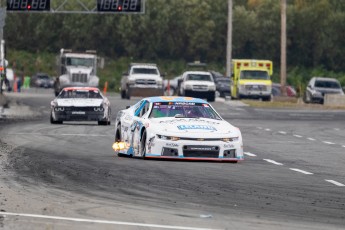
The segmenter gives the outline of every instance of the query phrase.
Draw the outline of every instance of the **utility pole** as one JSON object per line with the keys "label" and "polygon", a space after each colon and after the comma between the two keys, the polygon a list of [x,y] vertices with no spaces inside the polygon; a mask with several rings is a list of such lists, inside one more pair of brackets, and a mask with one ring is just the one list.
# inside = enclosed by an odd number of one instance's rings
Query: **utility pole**
{"label": "utility pole", "polygon": [[226,62],[226,76],[229,77],[231,76],[231,71],[232,53],[232,14],[233,0],[228,0],[228,18],[227,37],[227,46],[226,53],[227,51]]}
{"label": "utility pole", "polygon": [[287,6],[286,0],[281,0],[281,68],[280,72],[281,82],[281,91],[283,96],[286,96],[286,46],[286,21],[286,4]]}
{"label": "utility pole", "polygon": [[1,42],[0,47],[0,94],[2,94],[2,87],[4,82],[5,74],[5,54],[4,56],[5,50],[4,52],[5,46],[5,42],[3,39],[3,29],[5,25],[6,10],[4,6],[3,7],[2,2],[0,2],[0,44]]}

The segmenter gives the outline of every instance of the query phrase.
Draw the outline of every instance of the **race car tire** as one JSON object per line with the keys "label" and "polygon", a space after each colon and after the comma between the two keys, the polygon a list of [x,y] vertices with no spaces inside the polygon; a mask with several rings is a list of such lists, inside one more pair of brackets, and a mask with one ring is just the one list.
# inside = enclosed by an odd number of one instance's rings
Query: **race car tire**
{"label": "race car tire", "polygon": [[62,121],[55,121],[52,116],[52,115],[51,113],[50,119],[50,123],[53,124],[61,124],[64,122]]}
{"label": "race car tire", "polygon": [[141,155],[143,159],[145,159],[146,153],[146,130],[144,130],[141,138],[140,145],[140,155]]}
{"label": "race car tire", "polygon": [[98,125],[103,125],[103,126],[108,124],[108,121],[98,121]]}
{"label": "race car tire", "polygon": [[121,125],[120,122],[117,126],[117,128],[115,134],[115,140],[113,141],[117,142],[120,142],[122,138],[121,137]]}

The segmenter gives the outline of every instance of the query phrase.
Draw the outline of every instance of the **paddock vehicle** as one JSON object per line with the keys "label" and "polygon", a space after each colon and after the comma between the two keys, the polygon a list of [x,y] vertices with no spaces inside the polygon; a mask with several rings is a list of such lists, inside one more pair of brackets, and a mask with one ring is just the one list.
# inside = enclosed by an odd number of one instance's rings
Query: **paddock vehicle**
{"label": "paddock vehicle", "polygon": [[68,87],[99,87],[99,78],[97,75],[97,68],[98,66],[102,68],[103,63],[102,61],[98,62],[99,59],[96,54],[96,51],[92,50],[88,50],[84,52],[72,52],[72,50],[66,49],[61,49],[60,54],[57,58],[58,77],[56,79],[54,83],[54,88],[55,96],[57,96],[63,88]]}
{"label": "paddock vehicle", "polygon": [[139,96],[143,97],[154,96],[160,96],[164,95],[163,79],[161,74],[156,64],[150,63],[131,63],[127,72],[122,75],[121,82],[121,86],[120,90],[122,99],[129,99],[133,96]]}
{"label": "paddock vehicle", "polygon": [[250,98],[255,99],[261,99],[265,101],[270,101],[271,97],[272,85],[271,76],[273,73],[273,65],[272,61],[266,60],[255,60],[237,59],[232,60],[232,77],[231,86],[231,97],[234,99]]}
{"label": "paddock vehicle", "polygon": [[323,104],[324,102],[324,98],[326,94],[337,94],[344,95],[344,93],[338,80],[337,79],[321,77],[313,77],[309,82],[305,91],[303,99],[305,103],[318,103]]}

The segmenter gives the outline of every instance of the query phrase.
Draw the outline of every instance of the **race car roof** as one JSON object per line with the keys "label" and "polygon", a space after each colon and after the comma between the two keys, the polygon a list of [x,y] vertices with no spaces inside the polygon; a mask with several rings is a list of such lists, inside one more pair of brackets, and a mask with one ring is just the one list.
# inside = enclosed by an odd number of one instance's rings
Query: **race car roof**
{"label": "race car roof", "polygon": [[71,90],[83,90],[94,91],[98,91],[100,90],[96,87],[65,87],[67,88],[62,89],[66,91]]}
{"label": "race car roof", "polygon": [[161,102],[185,102],[202,103],[207,103],[208,105],[208,102],[202,99],[189,97],[170,96],[169,96],[159,96],[155,97],[151,97],[145,98],[147,100],[152,103]]}

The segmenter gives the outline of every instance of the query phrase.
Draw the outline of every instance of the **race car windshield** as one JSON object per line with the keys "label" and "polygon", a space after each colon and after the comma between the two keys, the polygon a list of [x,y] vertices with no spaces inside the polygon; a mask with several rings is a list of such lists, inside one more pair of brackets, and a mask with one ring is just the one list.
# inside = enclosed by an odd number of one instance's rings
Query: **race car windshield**
{"label": "race car windshield", "polygon": [[219,116],[208,104],[198,103],[173,102],[163,102],[161,103],[155,103],[153,104],[153,108],[150,115],[151,118],[174,117],[177,118],[206,118],[220,120],[222,119]]}
{"label": "race car windshield", "polygon": [[57,97],[60,98],[66,99],[71,98],[79,98],[90,99],[102,99],[102,97],[99,91],[95,91],[81,90],[65,90],[61,92],[61,94]]}

